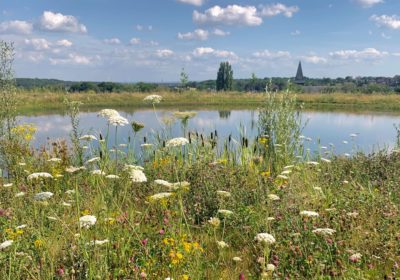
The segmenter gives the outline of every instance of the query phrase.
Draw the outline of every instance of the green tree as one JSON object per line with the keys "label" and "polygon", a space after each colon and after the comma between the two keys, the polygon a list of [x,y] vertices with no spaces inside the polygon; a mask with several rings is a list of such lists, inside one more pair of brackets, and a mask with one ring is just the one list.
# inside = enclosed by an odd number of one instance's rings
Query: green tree
{"label": "green tree", "polygon": [[233,78],[233,71],[231,65],[227,62],[221,62],[220,65],[217,76],[216,85],[217,92],[222,90],[225,91],[232,90]]}
{"label": "green tree", "polygon": [[189,80],[188,75],[185,71],[185,70],[183,67],[180,74],[180,79],[181,87],[182,89],[186,88]]}

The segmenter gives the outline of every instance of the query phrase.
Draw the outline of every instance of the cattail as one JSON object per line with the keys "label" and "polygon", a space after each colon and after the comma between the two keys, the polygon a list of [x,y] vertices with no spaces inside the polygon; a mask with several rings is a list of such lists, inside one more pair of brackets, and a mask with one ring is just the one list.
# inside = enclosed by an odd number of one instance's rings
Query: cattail
{"label": "cattail", "polygon": [[147,138],[145,136],[144,138],[144,143],[146,143],[147,142]]}
{"label": "cattail", "polygon": [[99,155],[100,157],[101,160],[103,158],[103,154],[101,150]]}
{"label": "cattail", "polygon": [[165,149],[166,145],[165,139],[162,144],[162,145]]}
{"label": "cattail", "polygon": [[215,133],[215,137],[218,137],[217,130],[215,130],[214,135]]}
{"label": "cattail", "polygon": [[211,139],[213,139],[213,132],[211,132]]}
{"label": "cattail", "polygon": [[245,147],[248,148],[248,140],[249,139],[245,138]]}
{"label": "cattail", "polygon": [[231,140],[231,133],[228,138],[228,141],[230,144]]}
{"label": "cattail", "polygon": [[99,135],[100,140],[103,140],[103,137],[101,133]]}

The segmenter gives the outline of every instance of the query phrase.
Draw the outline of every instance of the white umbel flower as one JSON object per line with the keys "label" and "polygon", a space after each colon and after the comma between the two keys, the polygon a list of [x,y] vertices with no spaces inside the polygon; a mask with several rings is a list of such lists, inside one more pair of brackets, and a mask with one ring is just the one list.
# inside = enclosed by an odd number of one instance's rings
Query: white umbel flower
{"label": "white umbel flower", "polygon": [[147,178],[143,171],[139,169],[132,169],[130,172],[130,177],[132,180],[132,182],[137,183],[147,182]]}
{"label": "white umbel flower", "polygon": [[221,214],[223,216],[230,216],[234,213],[232,211],[224,209],[220,209],[219,211],[218,209],[218,214]]}
{"label": "white umbel flower", "polygon": [[217,244],[218,248],[222,249],[230,247],[229,246],[226,242],[222,241],[217,241]]}
{"label": "white umbel flower", "polygon": [[79,138],[79,140],[88,141],[92,141],[97,140],[96,136],[88,134],[89,135],[84,135]]}
{"label": "white umbel flower", "polygon": [[183,146],[189,143],[189,140],[183,137],[177,137],[179,138],[174,138],[169,140],[168,142],[167,140],[166,147],[174,147]]}
{"label": "white umbel flower", "polygon": [[8,188],[13,186],[13,183],[7,183],[2,185],[4,186],[2,187]]}
{"label": "white umbel flower", "polygon": [[107,239],[103,240],[95,240],[90,243],[92,245],[99,245],[99,246],[109,243],[109,240]]}
{"label": "white umbel flower", "polygon": [[312,232],[316,234],[323,235],[331,235],[335,233],[336,231],[336,230],[328,228],[318,228],[312,231]]}
{"label": "white umbel flower", "polygon": [[150,196],[149,199],[151,201],[157,201],[171,197],[173,194],[174,193],[162,192],[164,193],[160,193]]}
{"label": "white umbel flower", "polygon": [[39,173],[34,173],[30,174],[27,178],[29,180],[33,180],[41,178],[52,178],[54,177],[50,174],[45,172],[37,172]]}
{"label": "white umbel flower", "polygon": [[162,96],[158,95],[148,95],[150,96],[146,96],[143,100],[146,102],[148,102],[154,104],[160,103],[162,100]]}
{"label": "white umbel flower", "polygon": [[100,161],[100,157],[96,157],[92,158],[86,161],[85,164],[85,165],[96,162]]}
{"label": "white umbel flower", "polygon": [[0,244],[0,250],[3,250],[9,247],[13,244],[14,241],[12,240],[8,240],[4,241],[4,242]]}
{"label": "white umbel flower", "polygon": [[113,116],[119,115],[118,111],[117,111],[113,109],[105,109],[101,110],[98,114],[98,116],[105,117],[105,118],[109,118]]}
{"label": "white umbel flower", "polygon": [[219,197],[227,198],[231,197],[231,193],[226,191],[219,190],[218,189],[217,194]]}
{"label": "white umbel flower", "polygon": [[104,178],[111,179],[117,179],[121,178],[117,175],[111,174],[109,175],[108,175]]}
{"label": "white umbel flower", "polygon": [[275,201],[279,201],[280,199],[280,197],[274,194],[269,194],[268,197],[269,200]]}
{"label": "white umbel flower", "polygon": [[268,233],[260,233],[256,235],[255,238],[256,241],[263,244],[264,245],[270,245],[276,242],[275,238],[270,234]]}
{"label": "white umbel flower", "polygon": [[34,200],[41,201],[47,200],[47,199],[51,198],[54,194],[50,192],[40,192],[42,193],[38,193],[34,195]]}
{"label": "white umbel flower", "polygon": [[104,176],[105,174],[105,172],[100,170],[94,170],[90,173],[93,175],[97,175]]}
{"label": "white umbel flower", "polygon": [[115,115],[108,118],[108,123],[115,126],[124,126],[130,123],[129,122],[126,118],[125,118],[119,115]]}
{"label": "white umbel flower", "polygon": [[96,224],[97,218],[95,216],[91,215],[86,215],[81,217],[80,216],[79,223],[80,221],[80,226],[81,228],[85,228],[87,229],[91,227]]}
{"label": "white umbel flower", "polygon": [[301,211],[300,214],[301,216],[312,217],[319,217],[319,214],[317,212],[313,211],[309,211],[305,210],[306,211]]}
{"label": "white umbel flower", "polygon": [[153,182],[157,185],[158,185],[166,187],[171,187],[172,183],[170,183],[167,181],[159,179],[158,179]]}

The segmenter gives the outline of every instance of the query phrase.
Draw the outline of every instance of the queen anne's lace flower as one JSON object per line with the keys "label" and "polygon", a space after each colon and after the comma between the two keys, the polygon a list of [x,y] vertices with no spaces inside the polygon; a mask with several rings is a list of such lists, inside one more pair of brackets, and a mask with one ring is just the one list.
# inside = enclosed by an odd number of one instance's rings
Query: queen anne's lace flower
{"label": "queen anne's lace flower", "polygon": [[96,136],[92,135],[88,134],[90,135],[84,135],[79,138],[79,140],[89,141],[96,140],[97,140]]}
{"label": "queen anne's lace flower", "polygon": [[150,96],[146,96],[143,100],[146,102],[148,102],[154,104],[160,103],[162,100],[162,96],[158,95],[148,95]]}
{"label": "queen anne's lace flower", "polygon": [[12,245],[14,241],[12,240],[8,240],[4,241],[4,242],[0,244],[0,250],[3,250]]}
{"label": "queen anne's lace flower", "polygon": [[143,171],[139,169],[132,169],[130,172],[130,177],[132,180],[132,182],[137,183],[147,182],[147,178]]}
{"label": "queen anne's lace flower", "polygon": [[83,228],[89,228],[94,225],[96,224],[97,218],[95,216],[91,215],[87,215],[80,217],[79,221],[80,223],[80,227]]}
{"label": "queen anne's lace flower", "polygon": [[98,114],[98,116],[105,117],[105,118],[109,118],[113,116],[119,115],[118,111],[117,111],[113,109],[105,109],[101,110]]}
{"label": "queen anne's lace flower", "polygon": [[129,124],[128,120],[125,118],[119,115],[114,115],[108,118],[109,125],[110,124],[116,126],[123,126]]}
{"label": "queen anne's lace flower", "polygon": [[336,230],[328,228],[318,228],[312,231],[312,232],[316,234],[323,235],[331,235],[335,233],[336,231]]}
{"label": "queen anne's lace flower", "polygon": [[181,137],[177,137],[179,138],[174,138],[169,140],[168,142],[167,140],[166,147],[174,147],[183,146],[189,143],[189,140],[185,138]]}
{"label": "queen anne's lace flower", "polygon": [[233,214],[233,212],[229,210],[224,209],[220,209],[219,211],[218,209],[218,213],[222,215],[223,216],[229,216]]}
{"label": "queen anne's lace flower", "polygon": [[151,196],[150,195],[149,200],[153,201],[157,201],[168,198],[173,195],[173,193],[163,192],[164,193],[159,193]]}
{"label": "queen anne's lace flower", "polygon": [[312,217],[319,217],[319,214],[317,212],[311,211],[301,211],[300,214],[301,216]]}
{"label": "queen anne's lace flower", "polygon": [[276,242],[275,238],[270,234],[268,233],[260,233],[256,235],[255,238],[256,241],[262,243],[264,245],[270,245]]}
{"label": "queen anne's lace flower", "polygon": [[45,172],[37,172],[39,173],[34,173],[30,174],[27,178],[28,180],[32,180],[40,178],[52,178],[54,177],[50,174]]}
{"label": "queen anne's lace flower", "polygon": [[50,192],[40,192],[42,193],[38,193],[34,195],[34,200],[38,200],[41,201],[46,200],[52,197],[54,194]]}

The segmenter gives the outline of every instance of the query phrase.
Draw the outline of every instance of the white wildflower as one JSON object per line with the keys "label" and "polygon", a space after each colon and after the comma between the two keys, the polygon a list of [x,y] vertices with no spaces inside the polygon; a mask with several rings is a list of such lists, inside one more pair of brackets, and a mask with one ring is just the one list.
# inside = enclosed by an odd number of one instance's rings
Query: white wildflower
{"label": "white wildflower", "polygon": [[54,194],[50,192],[40,192],[42,193],[38,193],[34,195],[34,200],[36,200],[41,201],[46,200],[52,197]]}
{"label": "white wildflower", "polygon": [[103,240],[95,240],[90,243],[92,245],[101,245],[99,246],[109,243],[109,240],[107,239]]}
{"label": "white wildflower", "polygon": [[70,203],[64,202],[63,201],[62,206],[67,207],[72,207],[72,205]]}
{"label": "white wildflower", "polygon": [[105,109],[101,110],[98,114],[98,116],[105,117],[105,118],[109,118],[113,116],[119,115],[118,111],[117,111],[113,109]]}
{"label": "white wildflower", "polygon": [[104,171],[100,170],[96,169],[98,170],[94,170],[90,173],[93,175],[97,175],[104,176],[106,173]]}
{"label": "white wildflower", "polygon": [[270,222],[275,220],[275,218],[273,217],[268,217],[267,220],[268,221]]}
{"label": "white wildflower", "polygon": [[3,250],[12,245],[14,241],[12,240],[8,240],[4,241],[4,242],[0,244],[0,250]]}
{"label": "white wildflower", "polygon": [[20,197],[25,196],[26,193],[24,192],[20,192],[16,194],[15,193],[15,197]]}
{"label": "white wildflower", "polygon": [[79,138],[79,140],[88,141],[92,141],[97,140],[96,136],[88,134],[89,135],[84,135]]}
{"label": "white wildflower", "polygon": [[266,269],[266,271],[272,272],[275,271],[276,267],[274,264],[267,264]]}
{"label": "white wildflower", "polygon": [[147,178],[143,171],[139,169],[132,169],[130,172],[130,177],[132,180],[132,182],[137,183],[147,182]]}
{"label": "white wildflower", "polygon": [[169,140],[168,142],[167,140],[166,147],[174,147],[183,146],[189,143],[189,140],[185,138],[181,137],[177,137],[179,138],[174,138]]}
{"label": "white wildflower", "polygon": [[319,165],[319,163],[315,161],[308,161],[307,164],[309,165],[313,165],[314,166]]}
{"label": "white wildflower", "polygon": [[336,230],[328,228],[318,228],[312,231],[312,232],[316,234],[325,235],[331,235],[336,232]]}
{"label": "white wildflower", "polygon": [[143,100],[146,102],[148,102],[153,104],[157,104],[161,102],[162,100],[162,96],[158,95],[148,95],[150,96],[146,96]]}
{"label": "white wildflower", "polygon": [[232,260],[235,262],[241,262],[242,260],[242,258],[235,256],[237,257],[233,257]]}
{"label": "white wildflower", "polygon": [[92,163],[97,162],[101,160],[100,157],[95,157],[93,158],[92,158],[86,161],[85,164],[86,165]]}
{"label": "white wildflower", "polygon": [[27,227],[29,225],[23,224],[18,226],[14,229],[22,229]]}
{"label": "white wildflower", "polygon": [[68,190],[65,192],[67,195],[71,195],[75,193],[75,190]]}
{"label": "white wildflower", "polygon": [[190,183],[186,181],[184,181],[180,182],[172,183],[170,187],[168,188],[172,191],[177,190],[181,188],[188,188],[190,185]]}
{"label": "white wildflower", "polygon": [[110,179],[117,179],[121,178],[117,175],[111,174],[106,176],[105,177],[105,178]]}
{"label": "white wildflower", "polygon": [[173,114],[176,118],[184,120],[191,118],[197,115],[197,112],[189,111],[185,112],[174,112]]}
{"label": "white wildflower", "polygon": [[61,162],[61,159],[59,158],[51,158],[46,161],[48,162]]}
{"label": "white wildflower", "polygon": [[321,158],[321,161],[328,163],[331,163],[331,160],[325,158]]}
{"label": "white wildflower", "polygon": [[173,193],[163,192],[164,193],[159,193],[151,196],[150,195],[149,200],[153,201],[157,201],[160,200],[165,199],[173,195]]}
{"label": "white wildflower", "polygon": [[129,124],[129,121],[125,118],[119,115],[114,115],[108,118],[108,123],[115,126],[123,126]]}
{"label": "white wildflower", "polygon": [[312,211],[308,211],[304,210],[306,211],[301,211],[300,214],[301,216],[312,217],[319,217],[319,214],[316,212]]}
{"label": "white wildflower", "polygon": [[95,216],[91,215],[87,215],[80,217],[79,222],[80,222],[80,226],[81,228],[85,228],[87,229],[96,224],[97,218]]}
{"label": "white wildflower", "polygon": [[222,241],[217,241],[217,244],[218,248],[222,249],[230,247],[229,246],[226,242]]}
{"label": "white wildflower", "polygon": [[270,234],[268,233],[260,233],[256,235],[255,238],[256,241],[262,243],[264,245],[270,245],[276,242],[275,238]]}
{"label": "white wildflower", "polygon": [[280,199],[280,197],[274,194],[269,194],[268,197],[270,200],[275,201],[279,201]]}
{"label": "white wildflower", "polygon": [[52,178],[54,177],[50,174],[45,172],[37,172],[39,173],[34,173],[30,174],[27,178],[28,180],[32,180],[40,178]]}
{"label": "white wildflower", "polygon": [[291,173],[293,171],[289,170],[285,170],[281,172],[281,175],[287,175]]}
{"label": "white wildflower", "polygon": [[83,166],[81,167],[68,166],[70,167],[68,167],[64,170],[68,173],[72,174],[82,170],[84,170],[87,168]]}
{"label": "white wildflower", "polygon": [[208,221],[209,224],[215,227],[218,227],[220,224],[220,219],[216,217],[211,217]]}
{"label": "white wildflower", "polygon": [[2,187],[8,188],[13,186],[13,183],[7,183],[2,185],[4,186]]}
{"label": "white wildflower", "polygon": [[125,165],[124,168],[126,170],[142,170],[143,172],[144,168],[142,166],[134,165]]}
{"label": "white wildflower", "polygon": [[157,185],[165,186],[166,187],[170,187],[172,184],[167,181],[159,179],[158,179],[153,182]]}

